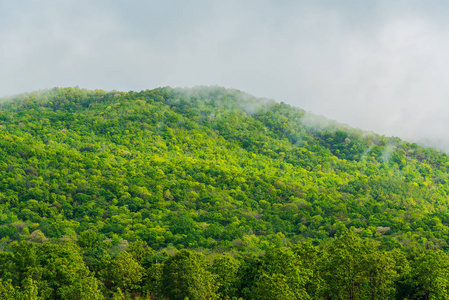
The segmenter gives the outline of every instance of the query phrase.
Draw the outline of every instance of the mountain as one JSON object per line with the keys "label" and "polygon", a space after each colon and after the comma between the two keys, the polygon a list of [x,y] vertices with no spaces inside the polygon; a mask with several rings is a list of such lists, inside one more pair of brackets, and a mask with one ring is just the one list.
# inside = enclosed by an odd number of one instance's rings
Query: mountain
{"label": "mountain", "polygon": [[141,239],[156,250],[170,246],[178,248],[234,249],[259,251],[309,240],[318,245],[347,228],[361,236],[376,239],[387,249],[415,244],[430,248],[448,248],[449,157],[444,153],[403,141],[352,128],[270,99],[259,99],[240,91],[214,87],[201,87],[190,89],[175,89],[167,87],[137,92],[117,92],[93,91],[76,88],[60,88],[23,94],[2,100],[0,108],[0,237],[5,248],[13,240],[59,239],[76,236],[88,230],[94,230],[108,237],[132,241]]}
{"label": "mountain", "polygon": [[448,213],[449,157],[437,150],[352,128],[270,99],[259,99],[240,91],[214,87],[175,89],[167,87],[138,92],[92,91],[76,88],[57,88],[14,96],[0,101],[0,299],[280,299],[449,299]]}

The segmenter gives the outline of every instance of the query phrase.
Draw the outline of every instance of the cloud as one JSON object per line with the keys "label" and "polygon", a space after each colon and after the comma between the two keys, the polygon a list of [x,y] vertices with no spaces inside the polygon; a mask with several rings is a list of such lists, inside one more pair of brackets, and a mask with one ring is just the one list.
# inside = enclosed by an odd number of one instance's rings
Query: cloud
{"label": "cloud", "polygon": [[445,14],[449,5],[442,1],[345,1],[190,1],[54,1],[28,1],[0,2],[0,96],[56,86],[78,86],[90,88],[137,90],[169,85],[174,86],[219,85],[242,90],[260,97],[270,97],[363,129],[438,146],[449,151],[449,138],[444,133],[449,124],[448,65],[449,38],[446,33],[449,25]]}

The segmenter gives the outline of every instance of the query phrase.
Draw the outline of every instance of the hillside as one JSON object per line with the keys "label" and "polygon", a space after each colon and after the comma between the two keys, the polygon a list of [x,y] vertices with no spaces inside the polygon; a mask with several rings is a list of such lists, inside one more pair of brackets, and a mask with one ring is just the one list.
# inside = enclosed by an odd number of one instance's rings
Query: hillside
{"label": "hillside", "polygon": [[448,221],[449,159],[446,154],[400,140],[358,130],[270,99],[259,99],[239,91],[215,87],[190,89],[161,88],[139,92],[112,92],[83,90],[78,88],[59,88],[19,95],[0,101],[0,298],[6,299],[250,299],[449,299]]}
{"label": "hillside", "polygon": [[448,156],[435,150],[355,129],[315,116],[300,109],[265,99],[259,99],[239,91],[213,87],[190,89],[163,88],[138,92],[110,92],[65,88],[23,94],[2,101],[0,112],[0,224],[0,237],[5,247],[10,241],[31,239],[37,235],[41,238],[59,238],[76,235],[89,229],[94,229],[110,238],[119,237],[129,241],[141,239],[156,250],[172,244],[177,248],[233,248],[257,251],[307,240],[319,244],[345,228],[353,228],[360,236],[376,238],[387,248],[416,243],[429,248],[446,248],[449,230],[448,197]]}

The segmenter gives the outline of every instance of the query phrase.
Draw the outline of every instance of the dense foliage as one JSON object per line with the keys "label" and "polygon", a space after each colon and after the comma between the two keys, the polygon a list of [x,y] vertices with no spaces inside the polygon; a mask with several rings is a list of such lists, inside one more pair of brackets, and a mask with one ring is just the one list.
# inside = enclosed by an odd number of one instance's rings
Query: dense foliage
{"label": "dense foliage", "polygon": [[93,231],[87,231],[76,243],[72,241],[48,241],[44,243],[12,242],[11,251],[0,253],[1,268],[0,273],[0,298],[5,299],[135,299],[263,299],[271,300],[318,299],[364,300],[369,299],[449,299],[449,255],[440,250],[429,250],[413,247],[403,249],[385,250],[379,248],[379,243],[367,238],[362,239],[353,232],[346,232],[320,246],[314,246],[310,243],[300,243],[293,246],[269,249],[263,256],[246,252],[214,253],[204,254],[185,249],[170,254],[166,251],[155,252],[142,241],[133,242],[122,249],[115,248],[113,243]]}
{"label": "dense foliage", "polygon": [[[311,295],[336,299],[369,299],[369,291],[384,299],[399,293],[409,293],[414,282],[423,282],[413,288],[422,293],[423,289],[434,290],[436,283],[424,274],[438,261],[443,262],[448,245],[449,157],[436,150],[354,129],[272,100],[256,98],[238,91],[211,87],[191,89],[163,88],[138,92],[119,92],[91,91],[74,88],[55,89],[19,95],[2,101],[0,105],[0,244],[12,271],[3,271],[2,291],[18,294],[39,292],[42,297],[71,299],[69,295],[90,294],[89,299],[95,299],[97,291],[120,293],[142,292],[176,299],[175,292],[194,299],[201,299],[197,291],[211,299],[226,295],[247,298],[258,297],[304,299]],[[21,247],[30,247],[39,258],[33,266],[39,270],[28,273],[14,260]],[[328,279],[343,271],[331,268],[353,263],[357,274],[341,275],[342,281]],[[67,266],[62,275],[45,268],[59,258],[57,253]],[[333,238],[340,235],[358,241],[354,249],[341,250],[348,241]],[[339,291],[338,286],[348,285],[350,280],[354,290]],[[174,277],[178,269],[189,275],[188,279]],[[230,252],[235,254],[214,259],[214,253]],[[191,251],[177,251],[185,248],[201,250],[207,257]],[[446,285],[445,276],[437,284]],[[62,280],[55,287],[54,277]],[[143,249],[154,254],[137,253]],[[169,288],[175,281],[177,288]]]}

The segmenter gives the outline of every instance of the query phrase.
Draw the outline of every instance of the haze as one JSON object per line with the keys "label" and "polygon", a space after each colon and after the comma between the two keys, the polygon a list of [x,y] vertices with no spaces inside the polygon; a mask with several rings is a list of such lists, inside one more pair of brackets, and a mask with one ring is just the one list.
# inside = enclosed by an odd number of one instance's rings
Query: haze
{"label": "haze", "polygon": [[238,89],[262,97],[269,97],[313,112],[352,126],[437,147],[449,152],[449,135],[445,132],[449,125],[449,48],[448,21],[449,4],[444,1],[173,1],[6,1],[0,0],[0,96],[60,86],[78,86],[91,89],[120,90],[138,90],[155,88],[160,86],[187,87],[199,85],[216,85]]}

